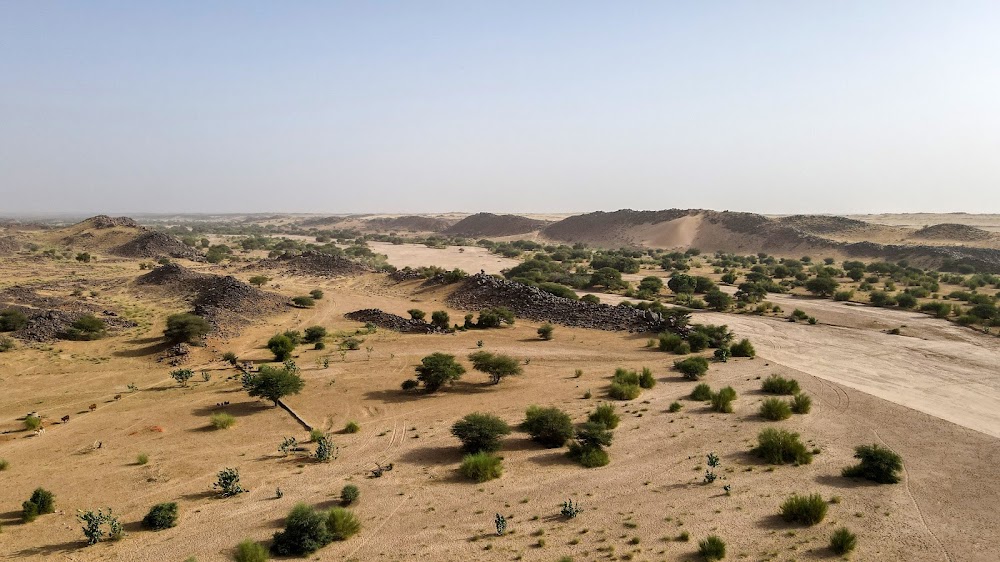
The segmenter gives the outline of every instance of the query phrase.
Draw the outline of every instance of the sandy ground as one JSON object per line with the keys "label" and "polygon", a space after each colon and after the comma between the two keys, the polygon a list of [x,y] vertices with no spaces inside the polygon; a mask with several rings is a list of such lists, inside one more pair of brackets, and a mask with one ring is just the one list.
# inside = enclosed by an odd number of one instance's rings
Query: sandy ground
{"label": "sandy ground", "polygon": [[[760,357],[713,365],[706,380],[714,389],[731,384],[739,393],[734,414],[719,414],[685,398],[693,386],[668,368],[676,357],[645,348],[646,336],[557,327],[554,341],[538,341],[534,324],[519,320],[514,328],[444,335],[408,336],[383,331],[366,337],[361,350],[346,354],[298,348],[296,360],[304,370],[307,390],[287,402],[313,425],[331,429],[340,454],[328,464],[278,454],[277,446],[286,435],[307,440],[306,432],[283,411],[247,397],[218,356],[229,349],[250,360],[270,359],[262,345],[275,331],[321,324],[334,331],[358,327],[341,314],[373,305],[400,314],[410,308],[440,310],[447,288],[421,289],[419,281],[395,285],[379,274],[334,281],[274,275],[289,296],[319,287],[328,294],[315,309],[290,311],[245,329],[242,336],[197,350],[190,367],[211,373],[182,389],[168,377],[169,368],[154,361],[163,316],[183,306],[179,301],[143,295],[138,304],[128,285],[114,281],[139,274],[124,265],[96,264],[87,274],[105,279],[100,297],[110,304],[132,302],[145,322],[138,329],[97,342],[64,342],[0,354],[0,431],[0,455],[12,464],[0,477],[0,560],[228,560],[233,546],[246,537],[267,542],[296,501],[323,507],[335,506],[340,488],[349,481],[361,487],[361,500],[354,509],[364,525],[358,536],[318,551],[313,560],[556,560],[567,555],[578,561],[630,557],[635,560],[694,560],[698,540],[714,533],[724,537],[732,560],[831,560],[826,544],[834,527],[848,526],[860,535],[855,560],[988,561],[1000,550],[1000,513],[991,508],[1000,498],[994,468],[1000,460],[1000,440],[893,402],[811,374],[810,361],[826,364],[825,349],[840,349],[846,370],[858,371],[870,359],[852,354],[855,339],[868,343],[877,379],[895,361],[920,371],[926,383],[977,370],[981,357],[969,351],[941,363],[916,343],[913,352],[888,346],[911,340],[958,344],[964,336],[909,320],[915,335],[879,337],[880,324],[867,327],[806,326],[742,316],[703,314],[700,319],[728,324],[758,345]],[[652,368],[660,384],[633,401],[617,403],[624,419],[615,434],[610,466],[587,470],[567,460],[562,451],[541,448],[516,432],[504,440],[504,477],[481,485],[465,481],[455,471],[462,457],[448,428],[471,411],[488,411],[516,424],[529,404],[558,405],[579,422],[606,397],[609,376],[617,366]],[[471,369],[460,383],[436,395],[404,394],[398,388],[422,356],[439,350],[460,358],[477,349],[479,339],[485,349],[512,354],[526,363],[524,375],[493,386]],[[876,486],[840,478],[856,444],[883,442],[904,456],[907,474],[900,485]],[[815,400],[812,413],[773,424],[758,418],[760,378],[772,373],[795,377]],[[767,468],[747,453],[760,429],[774,424],[793,430],[820,452],[809,466]],[[75,510],[111,506],[130,534],[122,542],[83,547]],[[775,515],[787,494],[815,492],[836,500],[823,524],[808,528],[785,524]],[[26,525],[18,522],[19,505],[39,485],[56,493],[58,512]],[[182,515],[178,527],[160,532],[144,531],[138,523],[152,504],[177,500]],[[216,472],[227,466],[239,467],[248,494],[220,500],[210,490]],[[68,275],[80,265],[42,263],[30,269],[0,260],[0,274],[48,279]],[[238,421],[230,430],[208,430],[208,418],[224,400]],[[35,437],[19,429],[19,418],[32,409],[46,417],[46,433]],[[706,453],[720,454],[722,480],[703,486]],[[585,512],[571,521],[558,516],[559,504],[568,497],[581,501]],[[497,511],[509,515],[511,534],[496,538],[491,521]],[[395,462],[395,469],[379,480],[366,477],[375,462]],[[356,435],[338,432],[351,419],[362,426]],[[833,311],[816,310],[821,322],[836,323]],[[675,399],[685,406],[679,414],[666,411]],[[141,467],[134,460],[143,451],[151,461]],[[797,352],[782,350],[785,340],[792,340]],[[692,542],[671,540],[685,530]]]}
{"label": "sandy ground", "polygon": [[507,258],[491,253],[485,248],[473,246],[457,247],[453,246],[437,249],[417,244],[405,244],[395,245],[390,243],[372,242],[368,244],[374,252],[388,256],[388,263],[398,268],[411,267],[441,266],[449,269],[460,268],[469,273],[477,273],[481,270],[491,274],[497,274],[504,270],[518,265],[520,261],[515,259]]}

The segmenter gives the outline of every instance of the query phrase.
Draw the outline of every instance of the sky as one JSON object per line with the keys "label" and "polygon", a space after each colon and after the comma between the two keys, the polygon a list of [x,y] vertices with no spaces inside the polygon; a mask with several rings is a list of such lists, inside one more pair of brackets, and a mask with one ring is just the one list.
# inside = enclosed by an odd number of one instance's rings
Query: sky
{"label": "sky", "polygon": [[703,208],[771,213],[1000,212],[1000,1],[631,1],[277,2],[186,0],[155,2],[0,0],[0,213],[308,212],[312,213],[567,212],[621,209]]}

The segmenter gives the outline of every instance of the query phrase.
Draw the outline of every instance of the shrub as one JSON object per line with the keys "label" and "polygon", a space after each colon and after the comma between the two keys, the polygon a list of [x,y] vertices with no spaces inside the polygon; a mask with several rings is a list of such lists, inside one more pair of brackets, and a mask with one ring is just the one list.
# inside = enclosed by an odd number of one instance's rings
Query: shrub
{"label": "shrub", "polygon": [[576,442],[572,442],[569,447],[568,455],[586,468],[592,468],[604,466],[610,463],[610,458],[608,454],[603,448],[597,447],[590,447],[584,446]]}
{"label": "shrub", "polygon": [[160,530],[175,527],[178,515],[178,508],[176,502],[168,502],[154,505],[143,519],[142,522],[145,527],[154,530]]}
{"label": "shrub", "polygon": [[462,450],[467,453],[492,452],[499,450],[501,445],[501,437],[511,433],[511,429],[506,422],[499,418],[490,414],[478,413],[473,413],[467,415],[453,425],[451,433],[462,442]]}
{"label": "shrub", "polygon": [[544,408],[532,405],[527,408],[525,421],[519,426],[531,436],[533,440],[548,448],[556,448],[561,447],[574,435],[574,429],[570,416],[561,410],[555,407]]}
{"label": "shrub", "polygon": [[193,370],[184,368],[182,369],[177,369],[170,372],[170,376],[181,386],[186,386],[188,381],[194,376]]}
{"label": "shrub", "polygon": [[869,296],[870,302],[873,306],[882,307],[888,307],[895,304],[895,299],[887,293],[882,291],[872,291]]}
{"label": "shrub", "polygon": [[704,357],[694,356],[674,363],[674,367],[679,371],[687,378],[693,380],[697,380],[707,372],[708,368],[708,361]]}
{"label": "shrub", "polygon": [[620,416],[616,413],[614,404],[607,403],[598,405],[594,411],[588,417],[588,421],[599,424],[610,430],[615,429],[620,422]]}
{"label": "shrub", "polygon": [[760,415],[766,419],[773,421],[777,421],[784,420],[790,417],[792,412],[788,402],[778,398],[767,398],[762,402],[760,409]]}
{"label": "shrub", "polygon": [[666,352],[675,352],[680,344],[684,341],[680,335],[672,333],[664,333],[659,335],[659,350]]}
{"label": "shrub", "polygon": [[774,394],[789,395],[797,394],[800,390],[798,382],[794,379],[786,379],[773,373],[764,380],[761,387],[763,392]]}
{"label": "shrub", "polygon": [[690,395],[691,400],[704,401],[712,400],[713,393],[709,385],[705,383],[697,384]]}
{"label": "shrub", "polygon": [[854,550],[857,545],[857,536],[845,527],[843,527],[836,530],[832,535],[830,541],[830,548],[836,555],[844,555]]}
{"label": "shrub", "polygon": [[651,370],[645,367],[644,367],[639,375],[638,383],[640,387],[646,389],[650,389],[654,387],[656,383],[656,381],[652,374]]}
{"label": "shrub", "polygon": [[505,307],[497,307],[495,308],[485,309],[480,312],[476,327],[481,328],[499,328],[504,324],[513,325],[515,321],[514,313]]}
{"label": "shrub", "polygon": [[718,361],[723,363],[728,362],[728,360],[732,355],[730,347],[727,344],[716,349],[713,354],[714,358]]}
{"label": "shrub", "polygon": [[807,496],[800,496],[796,494],[788,498],[781,506],[781,515],[784,520],[789,523],[797,523],[811,526],[817,524],[823,520],[828,509],[828,505],[819,494],[814,494]]}
{"label": "shrub", "polygon": [[233,366],[236,366],[238,363],[238,356],[234,352],[228,351],[230,352],[225,352],[222,356],[222,360],[229,363]]}
{"label": "shrub", "polygon": [[304,330],[304,335],[303,340],[307,343],[314,343],[322,342],[323,340],[328,334],[327,330],[322,326],[315,325],[308,327]]}
{"label": "shrub", "polygon": [[634,384],[617,382],[612,382],[609,389],[609,396],[614,399],[619,400],[632,400],[636,398],[640,395],[641,389],[638,384]]}
{"label": "shrub", "polygon": [[807,395],[803,393],[795,395],[791,401],[790,406],[791,411],[797,414],[808,414],[811,409],[811,398]]}
{"label": "shrub", "polygon": [[262,545],[250,539],[246,539],[238,544],[234,553],[234,560],[237,562],[266,562],[270,559],[267,549]]}
{"label": "shrub", "polygon": [[854,290],[844,290],[842,291],[838,291],[834,293],[833,298],[836,301],[849,301],[854,295]]}
{"label": "shrub", "polygon": [[21,516],[22,522],[27,523],[33,522],[37,518],[38,514],[38,506],[30,501],[24,501],[22,504],[22,512]]}
{"label": "shrub", "polygon": [[292,302],[296,307],[310,308],[314,306],[315,302],[313,298],[309,296],[297,296],[292,298]]}
{"label": "shrub", "polygon": [[419,309],[411,309],[407,311],[407,312],[413,320],[422,321],[426,316],[425,312]]}
{"label": "shrub", "polygon": [[445,330],[449,328],[450,320],[449,314],[445,311],[441,310],[432,312],[431,323],[440,328]]}
{"label": "shrub", "polygon": [[42,488],[36,488],[32,494],[29,501],[38,506],[38,514],[47,514],[54,513],[54,494],[51,492]]}
{"label": "shrub", "polygon": [[356,502],[360,496],[360,490],[356,485],[348,484],[342,488],[340,495],[341,503],[346,506]]}
{"label": "shrub", "polygon": [[751,451],[769,464],[809,464],[813,456],[799,439],[799,434],[773,428],[765,428],[758,435],[758,446]]}
{"label": "shrub", "polygon": [[360,426],[357,422],[352,420],[345,425],[344,432],[350,434],[356,433],[360,430]]}
{"label": "shrub", "polygon": [[221,412],[210,415],[210,423],[213,428],[218,429],[227,429],[234,425],[236,421],[236,418],[228,413]]}
{"label": "shrub", "polygon": [[[87,540],[87,545],[93,545],[106,539],[113,540],[118,540],[125,534],[122,526],[109,507],[107,513],[100,509],[96,513],[90,509],[86,511],[78,510],[77,519],[85,525],[82,530]],[[106,533],[103,526],[107,526],[107,531]]]}
{"label": "shrub", "polygon": [[249,283],[257,287],[260,287],[267,283],[270,279],[269,277],[262,275],[256,275],[249,278]]}
{"label": "shrub", "polygon": [[5,459],[0,458],[0,471],[4,471],[8,469],[10,466],[10,462]]}
{"label": "shrub", "polygon": [[502,459],[498,456],[488,452],[482,451],[477,453],[465,455],[459,469],[460,473],[467,478],[474,480],[478,482],[483,482],[497,478],[502,475]]}
{"label": "shrub", "polygon": [[275,360],[283,362],[290,357],[292,352],[295,348],[295,344],[291,338],[284,334],[276,334],[270,338],[267,344],[268,349],[274,354]]}
{"label": "shrub", "polygon": [[746,357],[751,358],[755,357],[755,349],[748,339],[745,338],[737,343],[733,344],[730,348],[731,355],[734,357]]}
{"label": "shrub", "polygon": [[707,561],[715,561],[722,560],[726,554],[726,546],[724,541],[716,535],[711,535],[699,542],[699,554]]}
{"label": "shrub", "polygon": [[163,332],[166,339],[172,343],[184,343],[195,344],[200,343],[203,337],[212,331],[212,326],[207,320],[200,316],[188,313],[181,313],[168,316],[166,327]]}
{"label": "shrub", "polygon": [[146,465],[149,461],[149,457],[147,453],[139,453],[136,458],[136,463],[141,466],[142,465]]}
{"label": "shrub", "polygon": [[670,404],[668,408],[668,412],[673,413],[675,413],[681,410],[683,406],[678,402],[675,401]]}
{"label": "shrub", "polygon": [[855,477],[862,478],[882,484],[898,483],[900,478],[898,473],[903,469],[901,457],[890,449],[877,444],[863,445],[856,447],[854,457],[860,460],[860,464],[843,469],[842,474],[846,477]]}
{"label": "shrub", "polygon": [[717,412],[730,413],[733,411],[732,402],[736,399],[737,393],[732,387],[728,386],[713,395],[711,400],[712,404],[712,409]]}
{"label": "shrub", "polygon": [[315,289],[309,292],[310,296],[315,300],[321,300],[324,296],[324,292],[319,289]]}
{"label": "shrub", "polygon": [[26,429],[31,431],[36,430],[42,425],[42,421],[40,417],[36,415],[27,415],[24,420],[24,425]]}
{"label": "shrub", "polygon": [[512,357],[501,354],[496,354],[485,351],[478,351],[469,355],[469,360],[472,361],[474,369],[488,374],[493,384],[498,384],[504,377],[522,374],[523,370],[518,361]]}
{"label": "shrub", "polygon": [[0,336],[0,352],[6,352],[10,351],[14,349],[16,344],[12,338],[5,336]]}
{"label": "shrub", "polygon": [[106,330],[106,326],[104,321],[90,314],[84,314],[73,322],[70,328],[66,330],[64,337],[67,339],[81,341],[89,341],[99,339],[105,335]]}
{"label": "shrub", "polygon": [[592,304],[600,304],[600,298],[596,295],[587,293],[579,299],[583,302],[586,302]]}
{"label": "shrub", "polygon": [[355,515],[349,510],[338,507],[333,507],[329,512],[327,516],[327,526],[333,540],[341,541],[349,538],[358,532],[361,526]]}
{"label": "shrub", "polygon": [[408,379],[401,382],[401,387],[403,391],[408,391],[416,389],[419,385],[419,381],[412,379]]}
{"label": "shrub", "polygon": [[6,310],[0,311],[0,332],[7,332],[20,330],[28,325],[28,319],[23,313],[15,309],[8,309]]}
{"label": "shrub", "polygon": [[420,365],[416,367],[417,379],[422,383],[427,392],[436,392],[444,383],[450,383],[460,378],[465,372],[465,368],[456,362],[453,355],[437,352],[423,358]]}
{"label": "shrub", "polygon": [[266,365],[260,368],[258,373],[254,374],[246,381],[244,386],[250,396],[271,400],[275,406],[282,397],[299,393],[304,387],[304,381],[296,371],[288,367],[277,368]]}
{"label": "shrub", "polygon": [[355,351],[360,349],[361,344],[364,340],[354,337],[347,337],[341,342],[340,347],[346,350]]}
{"label": "shrub", "polygon": [[327,436],[327,433],[323,430],[318,428],[314,428],[310,430],[310,442],[316,443]]}
{"label": "shrub", "polygon": [[537,333],[541,339],[547,341],[552,339],[554,328],[553,324],[546,323],[538,328]]}
{"label": "shrub", "polygon": [[818,296],[828,296],[833,295],[839,285],[837,281],[830,277],[826,276],[818,276],[808,280],[804,285],[807,290]]}
{"label": "shrub", "polygon": [[692,352],[689,342],[684,341],[679,344],[674,351],[675,354],[680,355],[686,355]]}
{"label": "shrub", "polygon": [[213,485],[213,489],[219,489],[221,497],[231,497],[247,491],[241,487],[239,471],[237,468],[225,468],[217,474],[217,480]]}
{"label": "shrub", "polygon": [[286,519],[284,530],[274,534],[271,550],[274,554],[304,556],[312,553],[330,543],[334,539],[328,526],[326,514],[319,512],[305,504],[299,503],[293,507]]}

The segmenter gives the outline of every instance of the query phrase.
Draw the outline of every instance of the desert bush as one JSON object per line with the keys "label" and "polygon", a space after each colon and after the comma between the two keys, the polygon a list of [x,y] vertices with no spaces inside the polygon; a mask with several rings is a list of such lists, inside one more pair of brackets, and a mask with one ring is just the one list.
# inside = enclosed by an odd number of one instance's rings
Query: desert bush
{"label": "desert bush", "polygon": [[36,430],[41,427],[42,421],[40,417],[36,415],[27,415],[24,420],[24,425],[26,429],[32,431]]}
{"label": "desert bush", "polygon": [[465,372],[465,368],[456,362],[453,355],[437,352],[423,358],[420,365],[416,367],[417,380],[421,382],[427,392],[435,392],[446,383],[450,383],[460,378]]}
{"label": "desert bush", "polygon": [[210,416],[210,423],[213,428],[218,429],[227,429],[233,426],[236,422],[236,418],[228,413],[220,412],[219,413],[215,413]]}
{"label": "desert bush", "polygon": [[70,328],[63,334],[66,339],[81,341],[89,341],[102,338],[106,332],[106,325],[104,321],[90,314],[84,314],[73,322]]}
{"label": "desert bush", "polygon": [[672,333],[661,333],[658,339],[660,351],[669,352],[675,352],[680,344],[683,343],[683,339],[680,335]]}
{"label": "desert bush", "polygon": [[488,328],[499,328],[504,324],[513,325],[515,321],[515,317],[512,311],[504,307],[497,307],[480,311],[476,327],[485,329]]}
{"label": "desert bush", "polygon": [[[93,545],[106,539],[113,540],[118,540],[124,536],[124,531],[122,526],[110,508],[105,512],[99,508],[96,513],[91,510],[78,510],[77,519],[85,525],[82,530],[87,540],[87,545]],[[103,528],[107,526],[107,531]]]}
{"label": "desert bush", "polygon": [[14,349],[16,345],[14,339],[6,336],[0,336],[0,353],[10,351]]}
{"label": "desert bush", "polygon": [[755,357],[755,349],[748,339],[745,338],[730,346],[731,355],[734,357],[746,357],[751,358]]}
{"label": "desert bush", "polygon": [[54,513],[54,495],[50,492],[42,488],[36,488],[33,492],[29,499],[22,503],[22,521],[26,522],[31,522],[36,519],[38,515]]}
{"label": "desert bush", "polygon": [[323,341],[328,334],[326,327],[316,325],[305,328],[304,332],[303,341],[314,344]]}
{"label": "desert bush", "polygon": [[10,466],[10,462],[5,459],[0,458],[0,472],[7,470]]}
{"label": "desert bush", "polygon": [[809,464],[813,456],[799,439],[799,434],[773,428],[765,428],[758,435],[758,446],[751,451],[769,464]]}
{"label": "desert bush", "polygon": [[528,433],[533,440],[549,448],[555,448],[562,447],[574,434],[573,424],[570,416],[558,408],[552,407],[545,408],[532,405],[527,408],[525,420],[521,423],[520,428]]}
{"label": "desert bush", "polygon": [[610,386],[608,395],[612,398],[618,400],[632,400],[638,397],[641,393],[641,389],[638,384],[634,384],[621,382],[612,382]]}
{"label": "desert bush", "polygon": [[842,474],[846,477],[852,477],[863,478],[881,484],[897,483],[900,479],[899,474],[903,467],[901,457],[891,449],[875,444],[870,445],[863,445],[856,447],[854,457],[860,460],[859,464],[843,469]]}
{"label": "desert bush", "polygon": [[194,376],[193,370],[185,368],[180,369],[176,369],[170,372],[170,376],[181,386],[186,386],[188,381]]}
{"label": "desert bush", "polygon": [[797,523],[811,526],[817,524],[823,520],[827,512],[828,506],[827,502],[818,494],[814,494],[807,496],[800,496],[796,494],[788,498],[781,506],[781,515],[784,521],[791,523]]}
{"label": "desert bush", "polygon": [[340,541],[348,539],[359,531],[361,526],[356,516],[349,510],[338,507],[333,507],[327,515],[327,526],[333,540]]}
{"label": "desert bush", "polygon": [[711,535],[699,542],[699,553],[705,560],[710,562],[722,560],[726,554],[726,544],[722,539],[715,535]]}
{"label": "desert bush", "polygon": [[792,412],[788,402],[778,398],[767,398],[762,402],[760,409],[760,415],[766,419],[773,421],[777,421],[784,420],[790,417]]}
{"label": "desert bush", "polygon": [[668,408],[668,412],[673,413],[675,413],[681,410],[683,406],[678,402],[675,401],[670,404]]}
{"label": "desert bush", "polygon": [[27,523],[33,522],[37,518],[38,514],[38,506],[32,502],[27,500],[22,503],[22,507],[21,518],[22,522]]}
{"label": "desert bush", "polygon": [[523,370],[518,361],[512,357],[501,354],[496,354],[485,351],[478,351],[469,355],[469,360],[472,361],[474,369],[488,374],[493,384],[498,384],[504,377],[522,374]]}
{"label": "desert bush", "polygon": [[912,309],[916,307],[918,302],[915,296],[907,292],[903,292],[896,295],[895,300],[898,307],[905,309]]}
{"label": "desert bush", "polygon": [[297,296],[292,298],[292,302],[295,306],[305,308],[310,308],[315,305],[315,301],[312,297],[308,296]]}
{"label": "desert bush", "polygon": [[168,316],[164,336],[170,343],[180,343],[199,344],[204,336],[212,331],[212,326],[207,320],[200,316],[188,313],[181,313]]}
{"label": "desert bush", "polygon": [[794,379],[787,379],[775,374],[771,374],[762,383],[761,391],[772,394],[791,395],[797,394],[800,390],[798,382]]}
{"label": "desert bush", "polygon": [[838,291],[834,293],[833,298],[836,301],[849,301],[854,295],[854,290],[844,290],[842,291]]}
{"label": "desert bush", "polygon": [[416,389],[419,385],[419,381],[412,379],[408,379],[401,382],[401,387],[403,391],[410,391]]}
{"label": "desert bush", "polygon": [[0,312],[0,332],[7,332],[20,330],[28,325],[28,319],[23,313],[15,309],[7,309]]}
{"label": "desert bush", "polygon": [[246,539],[238,544],[233,555],[235,562],[268,562],[270,558],[267,549],[262,545],[250,539]]}
{"label": "desert bush", "polygon": [[270,338],[267,344],[268,349],[274,354],[276,361],[282,361],[282,362],[291,357],[291,354],[295,347],[295,344],[291,338],[284,334],[276,334]]}
{"label": "desert bush", "polygon": [[727,345],[723,345],[715,350],[713,354],[714,359],[718,361],[723,363],[728,362],[728,360],[732,355],[730,347]]}
{"label": "desert bush", "polygon": [[465,477],[479,482],[483,482],[497,478],[502,475],[502,459],[498,456],[492,453],[482,451],[477,453],[465,455],[460,466],[459,471]]}
{"label": "desert bush", "polygon": [[249,278],[249,283],[257,287],[260,287],[267,283],[270,279],[269,277],[262,275],[256,275]]}
{"label": "desert bush", "polygon": [[707,401],[712,400],[715,395],[708,384],[704,383],[700,383],[694,388],[689,396],[692,400],[703,401]]}
{"label": "desert bush", "polygon": [[869,296],[870,302],[873,306],[882,307],[888,307],[895,304],[895,299],[887,293],[882,291],[872,291]]}
{"label": "desert bush", "polygon": [[445,311],[441,310],[439,311],[433,311],[431,318],[431,323],[436,326],[442,329],[446,330],[449,328],[450,318],[449,314]]}
{"label": "desert bush", "polygon": [[511,433],[511,429],[508,424],[501,419],[490,414],[478,413],[473,413],[467,415],[452,426],[451,433],[462,442],[462,450],[467,453],[494,452],[500,449],[502,437]]}
{"label": "desert bush", "polygon": [[808,414],[811,409],[811,398],[807,395],[803,393],[799,393],[793,397],[790,403],[790,408],[793,413],[798,414]]}
{"label": "desert bush", "polygon": [[608,403],[598,405],[592,413],[588,417],[588,422],[597,423],[610,430],[615,429],[620,422],[620,418],[615,409],[615,405]]}
{"label": "desert bush", "polygon": [[322,429],[318,428],[314,428],[310,430],[310,442],[316,443],[327,436],[327,432]]}
{"label": "desert bush", "polygon": [[411,309],[407,311],[407,312],[413,320],[422,321],[426,316],[425,312],[419,309]]}
{"label": "desert bush", "polygon": [[238,365],[238,356],[233,352],[229,351],[222,354],[222,360],[234,366]]}
{"label": "desert bush", "polygon": [[346,506],[356,502],[360,496],[360,490],[356,485],[348,484],[342,488],[340,495],[341,503]]}
{"label": "desert bush", "polygon": [[342,340],[340,346],[341,349],[353,351],[359,350],[364,340],[351,336],[352,337],[347,337]]}
{"label": "desert bush", "polygon": [[694,356],[679,361],[675,361],[674,366],[680,372],[687,378],[693,380],[697,380],[707,372],[708,368],[708,361],[704,357]]}
{"label": "desert bush", "polygon": [[274,554],[281,555],[304,556],[310,554],[332,542],[333,538],[327,522],[327,515],[314,509],[303,503],[299,503],[293,507],[286,519],[284,529],[274,534],[271,550]]}
{"label": "desert bush", "polygon": [[360,426],[357,422],[352,420],[345,425],[344,432],[350,434],[356,433],[360,430]]}
{"label": "desert bush", "polygon": [[711,402],[711,406],[714,411],[726,413],[732,413],[733,409],[732,402],[736,399],[737,395],[736,391],[732,387],[728,386],[723,388],[712,396]]}
{"label": "desert bush", "polygon": [[142,522],[145,527],[154,530],[161,530],[174,527],[178,517],[178,505],[174,502],[167,502],[154,505],[143,519]]}
{"label": "desert bush", "polygon": [[581,297],[580,298],[581,301],[593,304],[600,304],[600,298],[593,294],[588,293]]}
{"label": "desert bush", "polygon": [[651,389],[656,385],[656,381],[650,369],[643,367],[643,368],[639,375],[638,383],[641,388],[647,389]]}
{"label": "desert bush", "polygon": [[310,291],[309,295],[315,300],[320,300],[324,297],[324,293],[322,290],[318,289],[313,289],[315,290]]}
{"label": "desert bush", "polygon": [[818,276],[805,282],[805,288],[816,296],[830,296],[835,292],[839,284],[836,280],[828,276]]}
{"label": "desert bush", "polygon": [[295,370],[286,366],[279,368],[266,365],[261,367],[257,373],[252,375],[245,382],[244,386],[250,396],[271,400],[275,406],[282,397],[297,394],[304,388],[305,382]]}
{"label": "desert bush", "polygon": [[709,347],[709,340],[708,336],[700,332],[695,331],[689,334],[687,341],[690,352],[696,353],[704,350]]}
{"label": "desert bush", "polygon": [[247,491],[241,487],[239,471],[237,468],[225,468],[217,474],[217,480],[213,485],[213,489],[217,489],[222,497],[231,497]]}
{"label": "desert bush", "polygon": [[136,464],[140,465],[146,465],[149,461],[149,455],[146,453],[139,453],[136,458]]}
{"label": "desert bush", "polygon": [[547,341],[552,339],[553,334],[554,330],[554,326],[550,323],[546,323],[538,328],[537,332],[540,338]]}
{"label": "desert bush", "polygon": [[857,536],[845,527],[841,527],[834,532],[831,536],[830,543],[830,548],[836,555],[844,555],[849,553],[855,549],[857,545]]}
{"label": "desert bush", "polygon": [[717,289],[708,292],[705,296],[705,301],[708,306],[715,310],[720,312],[728,310],[733,305],[733,298],[728,294]]}

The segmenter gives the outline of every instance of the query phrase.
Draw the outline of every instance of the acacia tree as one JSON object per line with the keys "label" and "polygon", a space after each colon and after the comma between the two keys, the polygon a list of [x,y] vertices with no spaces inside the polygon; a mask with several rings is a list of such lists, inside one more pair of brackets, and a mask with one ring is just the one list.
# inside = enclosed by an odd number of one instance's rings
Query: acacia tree
{"label": "acacia tree", "polygon": [[210,332],[212,328],[210,323],[202,317],[194,314],[186,313],[181,313],[168,316],[164,335],[169,342],[174,343],[186,343],[193,344],[200,343],[202,337]]}
{"label": "acacia tree", "polygon": [[523,371],[518,361],[512,357],[501,354],[495,354],[485,351],[479,351],[469,355],[469,360],[473,362],[473,368],[489,375],[492,383],[497,384],[505,377],[513,375],[520,375]]}
{"label": "acacia tree", "polygon": [[244,387],[251,397],[264,398],[270,400],[277,406],[279,400],[285,396],[297,394],[304,388],[304,382],[300,375],[288,366],[279,368],[265,365],[261,367],[258,373],[249,376],[244,382]]}
{"label": "acacia tree", "polygon": [[465,372],[465,368],[460,364],[456,362],[453,355],[437,352],[423,358],[420,365],[415,368],[418,380],[423,383],[427,392],[434,392],[446,383],[450,383],[460,378]]}

